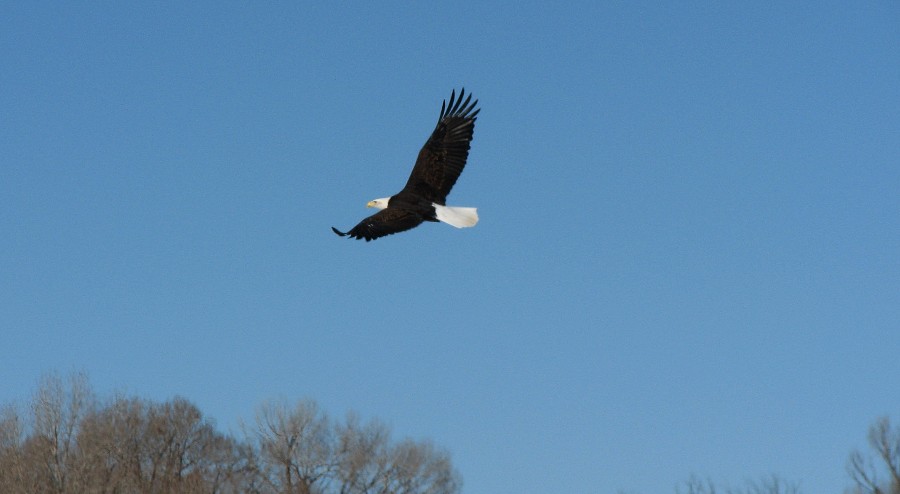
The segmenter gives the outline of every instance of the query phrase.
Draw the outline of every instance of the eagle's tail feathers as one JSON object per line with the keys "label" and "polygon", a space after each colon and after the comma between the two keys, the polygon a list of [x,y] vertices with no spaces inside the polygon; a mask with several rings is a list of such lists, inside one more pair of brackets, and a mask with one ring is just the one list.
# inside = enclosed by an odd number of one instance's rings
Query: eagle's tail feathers
{"label": "eagle's tail feathers", "polygon": [[467,207],[456,207],[434,204],[436,218],[440,221],[451,225],[457,228],[471,227],[476,225],[479,220],[477,212],[477,208]]}

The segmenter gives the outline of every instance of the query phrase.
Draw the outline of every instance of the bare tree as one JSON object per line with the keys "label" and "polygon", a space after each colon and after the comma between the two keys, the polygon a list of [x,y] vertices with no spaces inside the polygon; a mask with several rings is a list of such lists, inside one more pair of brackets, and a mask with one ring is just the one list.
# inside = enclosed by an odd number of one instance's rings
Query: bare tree
{"label": "bare tree", "polygon": [[23,492],[18,488],[23,482],[24,474],[24,460],[22,456],[23,428],[22,420],[16,408],[10,404],[0,409],[0,492],[12,493],[17,492]]}
{"label": "bare tree", "polygon": [[340,485],[340,494],[359,494],[375,492],[377,484],[389,476],[387,457],[390,435],[388,428],[380,422],[373,421],[368,424],[361,424],[357,414],[349,413],[345,423],[337,428],[338,443],[337,448],[338,469],[337,473]]}
{"label": "bare tree", "polygon": [[245,442],[219,432],[194,404],[180,397],[160,403],[119,395],[102,404],[95,399],[84,374],[73,374],[67,381],[52,373],[43,379],[27,410],[31,415],[24,421],[14,406],[0,408],[0,494],[82,492],[96,494],[212,493],[217,494],[456,494],[459,490],[459,480],[447,454],[427,442],[404,441],[391,443],[389,429],[377,421],[363,424],[351,414],[345,423],[336,424],[310,399],[289,407],[284,401],[264,403],[257,411],[255,427],[245,431]]}
{"label": "bare tree", "polygon": [[263,473],[271,488],[278,492],[308,494],[321,491],[329,479],[334,468],[331,430],[329,420],[325,413],[321,411],[316,403],[310,400],[297,402],[294,407],[290,407],[283,401],[272,401],[265,403],[258,408],[256,416],[256,426],[253,432],[264,466]]}
{"label": "bare tree", "polygon": [[182,485],[191,473],[203,474],[203,455],[215,434],[211,425],[202,419],[202,415],[198,408],[185,399],[176,396],[174,400],[149,407],[147,428],[143,440],[150,448],[146,451],[150,469],[151,482],[158,481],[163,491],[172,492]]}
{"label": "bare tree", "polygon": [[716,494],[716,488],[713,482],[709,479],[702,479],[695,475],[691,475],[688,480],[685,481],[681,484],[676,486],[676,494]]}
{"label": "bare tree", "polygon": [[269,402],[257,411],[256,426],[252,434],[260,452],[261,470],[271,492],[309,494],[453,494],[459,491],[460,481],[448,455],[428,442],[403,441],[392,445],[388,428],[376,420],[363,425],[355,414],[349,414],[345,423],[334,425],[314,402],[306,400],[290,408],[283,402]]}
{"label": "bare tree", "polygon": [[682,484],[676,487],[676,494],[715,494],[719,492],[726,494],[800,494],[799,486],[795,483],[790,482],[775,474],[771,475],[762,477],[758,480],[752,481],[747,481],[744,486],[736,487],[728,487],[718,488],[710,479],[702,479],[696,476],[692,476]]}
{"label": "bare tree", "polygon": [[349,414],[346,423],[337,428],[338,446],[338,482],[340,494],[363,494],[384,493],[407,494],[451,494],[459,491],[461,482],[453,467],[448,454],[435,448],[431,443],[406,440],[394,445],[390,444],[390,433],[387,427],[376,420],[362,425],[355,414]]}
{"label": "bare tree", "polygon": [[799,484],[789,482],[777,475],[773,474],[756,481],[750,481],[745,489],[737,492],[748,494],[800,494]]}
{"label": "bare tree", "polygon": [[388,452],[391,475],[382,482],[381,492],[390,492],[399,494],[444,493],[456,492],[459,487],[458,479],[451,467],[449,457],[445,452],[437,451],[430,442],[417,442],[410,440],[405,440],[394,446]]}
{"label": "bare tree", "polygon": [[86,464],[90,466],[85,475],[91,480],[91,484],[100,492],[139,492],[142,485],[143,443],[147,420],[146,415],[148,405],[140,399],[117,396],[107,405],[96,410],[84,418],[78,436],[78,443]]}
{"label": "bare tree", "polygon": [[92,466],[88,476],[94,489],[99,492],[182,492],[253,492],[245,486],[253,484],[254,470],[248,466],[251,456],[248,447],[227,436],[218,433],[194,405],[181,397],[159,404],[132,398],[118,397],[109,405],[86,417],[83,422],[78,440],[85,462]]}
{"label": "bare tree", "polygon": [[43,459],[43,472],[34,471],[34,480],[47,492],[68,492],[74,489],[78,480],[76,458],[76,435],[80,421],[93,404],[94,397],[85,373],[73,373],[68,377],[68,386],[58,374],[52,373],[44,376],[32,400],[31,406],[33,422],[31,440],[28,445],[31,455],[36,455]]}
{"label": "bare tree", "polygon": [[[900,427],[892,427],[888,417],[882,417],[871,426],[868,433],[868,440],[870,448],[874,451],[875,459],[870,455],[865,455],[858,450],[851,453],[847,467],[848,472],[855,485],[850,492],[861,494],[900,494]],[[883,480],[879,472],[882,469],[887,471],[886,479]],[[877,467],[876,462],[880,464],[882,468]]]}
{"label": "bare tree", "polygon": [[12,405],[6,405],[0,408],[0,452],[4,452],[8,450],[16,449],[21,443],[23,432],[23,425],[17,409]]}

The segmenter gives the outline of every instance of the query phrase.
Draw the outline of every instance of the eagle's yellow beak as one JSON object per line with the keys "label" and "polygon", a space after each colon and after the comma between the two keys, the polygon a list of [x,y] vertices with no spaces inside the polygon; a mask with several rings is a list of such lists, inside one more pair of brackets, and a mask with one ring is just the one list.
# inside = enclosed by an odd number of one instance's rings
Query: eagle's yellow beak
{"label": "eagle's yellow beak", "polygon": [[367,208],[371,208],[376,207],[375,202],[376,201],[369,201],[366,206]]}

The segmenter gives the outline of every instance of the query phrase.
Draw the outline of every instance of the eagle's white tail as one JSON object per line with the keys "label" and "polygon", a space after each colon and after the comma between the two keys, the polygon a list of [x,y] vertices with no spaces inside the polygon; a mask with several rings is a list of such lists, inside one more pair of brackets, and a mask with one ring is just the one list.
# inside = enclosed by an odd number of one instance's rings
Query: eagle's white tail
{"label": "eagle's white tail", "polygon": [[434,204],[436,218],[440,221],[451,225],[458,228],[471,227],[476,225],[479,219],[476,208],[468,207],[457,207],[445,206]]}

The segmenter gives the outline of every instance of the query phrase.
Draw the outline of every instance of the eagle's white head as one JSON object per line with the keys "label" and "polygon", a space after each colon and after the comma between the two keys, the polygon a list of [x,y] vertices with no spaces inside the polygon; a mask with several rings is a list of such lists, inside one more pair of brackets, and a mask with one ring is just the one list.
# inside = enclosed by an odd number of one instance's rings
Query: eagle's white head
{"label": "eagle's white head", "polygon": [[388,207],[388,203],[391,198],[382,198],[376,199],[368,202],[366,206],[372,208],[376,208],[382,210]]}

